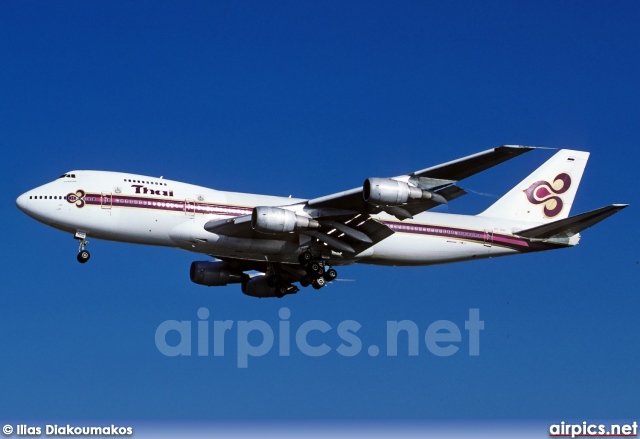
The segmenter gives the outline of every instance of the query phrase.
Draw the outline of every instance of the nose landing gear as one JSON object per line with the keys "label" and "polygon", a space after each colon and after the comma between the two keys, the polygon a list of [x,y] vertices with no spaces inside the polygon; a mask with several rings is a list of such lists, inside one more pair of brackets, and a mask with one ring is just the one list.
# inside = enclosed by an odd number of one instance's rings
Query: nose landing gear
{"label": "nose landing gear", "polygon": [[85,246],[89,243],[86,239],[86,232],[75,232],[74,239],[78,240],[79,244],[79,248],[77,258],[78,262],[85,264],[90,258],[90,254],[86,249],[85,251]]}

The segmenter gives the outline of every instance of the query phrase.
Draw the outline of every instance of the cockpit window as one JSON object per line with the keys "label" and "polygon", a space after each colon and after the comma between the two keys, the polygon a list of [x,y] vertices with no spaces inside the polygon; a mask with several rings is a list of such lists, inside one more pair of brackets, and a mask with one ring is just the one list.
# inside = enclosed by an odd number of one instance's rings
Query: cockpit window
{"label": "cockpit window", "polygon": [[62,178],[76,178],[75,174],[64,174],[60,176],[59,179]]}

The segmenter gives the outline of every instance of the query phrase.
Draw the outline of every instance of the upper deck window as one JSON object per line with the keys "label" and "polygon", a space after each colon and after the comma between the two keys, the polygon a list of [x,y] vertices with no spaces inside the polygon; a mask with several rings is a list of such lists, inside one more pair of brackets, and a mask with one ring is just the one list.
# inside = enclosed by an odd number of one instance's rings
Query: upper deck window
{"label": "upper deck window", "polygon": [[138,183],[141,184],[154,185],[167,186],[167,183],[159,181],[152,181],[140,180],[134,179],[124,178],[124,182]]}

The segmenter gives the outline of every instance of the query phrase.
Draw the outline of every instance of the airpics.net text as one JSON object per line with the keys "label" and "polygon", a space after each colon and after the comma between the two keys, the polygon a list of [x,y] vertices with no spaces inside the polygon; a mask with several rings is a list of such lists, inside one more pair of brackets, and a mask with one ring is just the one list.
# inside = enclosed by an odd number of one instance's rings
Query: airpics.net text
{"label": "airpics.net text", "polygon": [[[205,306],[197,310],[197,320],[166,320],[159,324],[155,332],[155,345],[160,353],[169,357],[192,356],[195,347],[195,357],[210,357],[211,348],[213,357],[224,357],[227,352],[225,345],[232,342],[234,336],[238,368],[248,368],[250,357],[261,357],[270,353],[275,346],[280,357],[290,357],[293,344],[301,354],[311,357],[321,357],[334,352],[343,357],[355,357],[363,351],[363,342],[358,333],[363,326],[355,320],[345,320],[333,325],[321,320],[308,320],[292,329],[291,312],[287,307],[280,308],[278,314],[277,331],[265,320],[209,320],[210,312]],[[399,342],[403,347],[401,355],[418,356],[425,349],[433,356],[448,357],[460,351],[464,333],[458,324],[449,320],[436,320],[429,324],[422,333],[418,324],[411,320],[388,320],[386,324],[386,357],[395,357],[399,355]],[[480,319],[479,308],[470,308],[464,326],[467,335],[469,356],[478,356],[480,352],[480,331],[485,330],[485,322]],[[365,350],[369,356],[376,357],[382,353],[378,345],[372,344]],[[327,343],[336,342],[337,347],[333,348]]]}

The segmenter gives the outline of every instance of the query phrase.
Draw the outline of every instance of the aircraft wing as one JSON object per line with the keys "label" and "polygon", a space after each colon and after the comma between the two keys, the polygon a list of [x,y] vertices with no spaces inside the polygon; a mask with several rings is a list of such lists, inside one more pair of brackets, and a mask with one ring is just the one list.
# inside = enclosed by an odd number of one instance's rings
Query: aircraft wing
{"label": "aircraft wing", "polygon": [[254,231],[251,226],[251,214],[227,219],[209,221],[204,226],[205,230],[215,234],[238,238],[263,239],[275,239],[292,241],[301,239],[317,239],[336,251],[357,254],[376,244],[394,233],[390,228],[370,216],[357,213],[342,214],[342,212],[332,216],[325,216],[319,220],[320,228],[313,230],[305,230],[294,233],[279,235],[267,235]]}
{"label": "aircraft wing", "polygon": [[205,230],[215,234],[239,238],[262,239],[273,239],[302,242],[311,240],[321,242],[333,250],[348,254],[358,254],[394,233],[390,228],[371,216],[384,211],[402,220],[464,195],[466,191],[454,184],[458,181],[534,149],[530,147],[514,146],[502,146],[463,158],[401,176],[392,178],[433,193],[432,199],[424,199],[399,206],[378,206],[365,202],[363,195],[363,187],[309,200],[292,206],[284,206],[301,208],[307,215],[318,223],[318,227],[279,235],[262,234],[254,230],[251,225],[251,214],[227,219],[209,221],[204,226]]}
{"label": "aircraft wing", "polygon": [[491,149],[445,163],[417,171],[411,174],[415,176],[458,181],[464,179],[502,163],[534,149],[535,147],[522,146],[516,145],[504,145],[499,147]]}
{"label": "aircraft wing", "polygon": [[[483,171],[534,149],[533,147],[505,145],[442,164],[416,171],[406,175],[394,177],[394,179],[411,182],[417,186],[430,190],[442,196],[447,202],[466,194],[464,190],[454,185],[458,181]],[[392,215],[403,214],[395,209],[381,208],[370,204],[364,201],[361,186],[353,189],[309,200],[306,205],[313,208],[324,208],[350,210],[374,214],[386,211]],[[428,200],[403,206],[402,210],[412,215],[428,210],[440,204],[432,200]]]}

